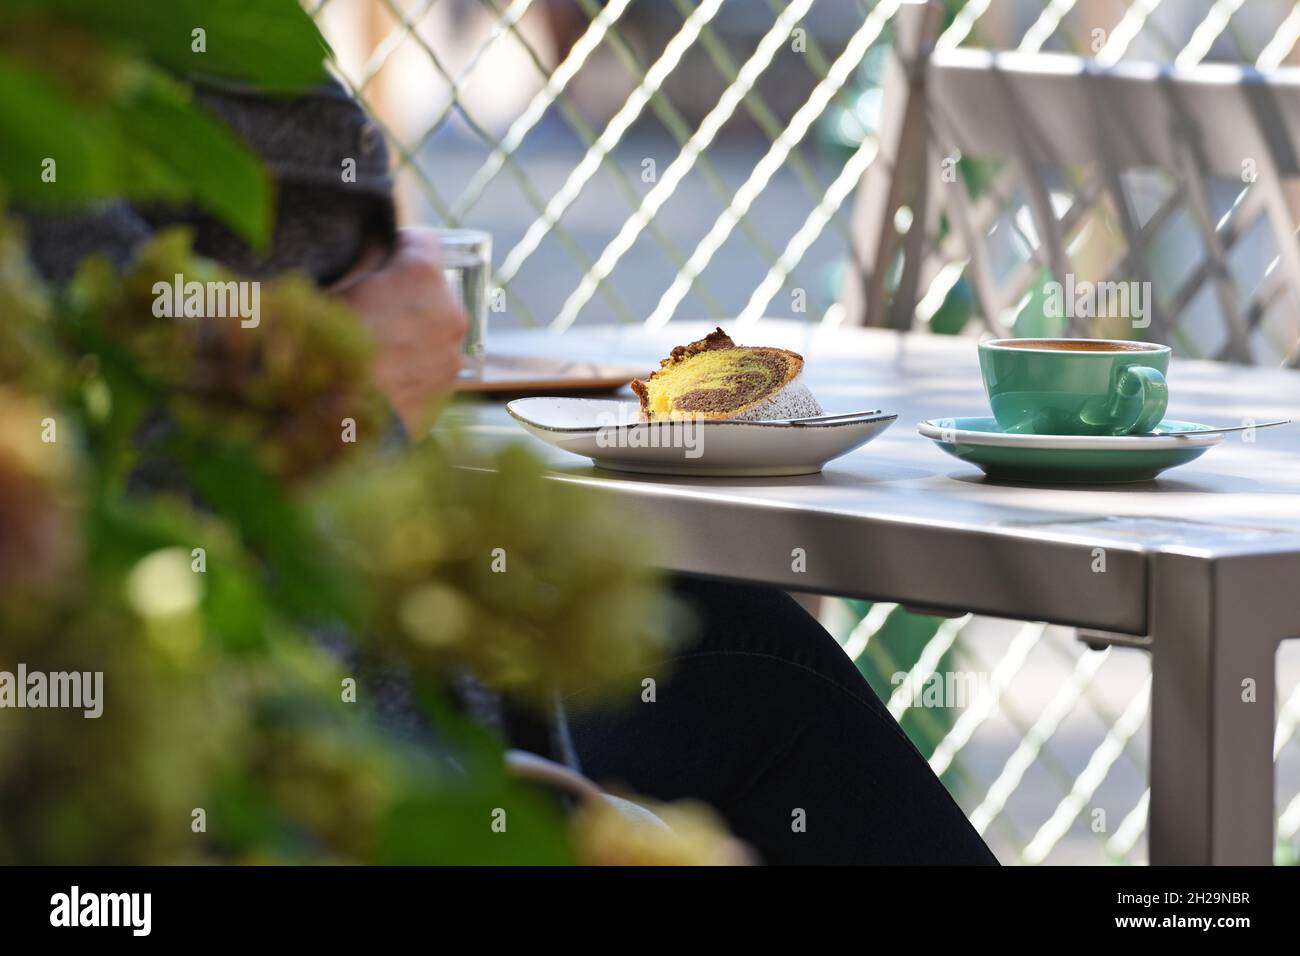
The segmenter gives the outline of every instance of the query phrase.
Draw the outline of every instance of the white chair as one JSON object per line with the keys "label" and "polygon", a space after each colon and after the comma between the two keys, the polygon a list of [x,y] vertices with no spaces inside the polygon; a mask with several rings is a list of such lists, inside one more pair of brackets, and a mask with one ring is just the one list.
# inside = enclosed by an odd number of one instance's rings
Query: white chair
{"label": "white chair", "polygon": [[[1300,252],[1296,236],[1300,194],[1300,70],[1287,68],[1267,73],[1231,65],[1210,65],[1181,70],[1166,65],[1123,62],[1107,67],[1077,56],[960,49],[933,51],[939,23],[937,4],[915,2],[900,9],[875,162],[859,187],[854,214],[855,260],[878,266],[847,277],[842,297],[847,322],[910,329],[929,317],[916,307],[952,281],[962,263],[985,329],[1000,335],[1046,273],[1058,283],[1149,283],[1150,307],[1129,332],[1110,322],[1065,315],[1059,332],[1077,335],[1127,335],[1167,342],[1182,354],[1259,364],[1300,364]],[[996,170],[987,189],[973,197],[957,157],[990,161]],[[899,278],[892,289],[886,279],[893,264]]]}

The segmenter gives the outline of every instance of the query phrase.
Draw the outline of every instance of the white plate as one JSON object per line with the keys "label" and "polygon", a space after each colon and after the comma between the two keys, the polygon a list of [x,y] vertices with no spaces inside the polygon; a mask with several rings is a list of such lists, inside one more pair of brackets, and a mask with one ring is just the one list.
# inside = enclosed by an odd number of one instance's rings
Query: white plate
{"label": "white plate", "polygon": [[510,401],[506,409],[528,432],[558,448],[593,460],[600,467],[621,471],[660,474],[708,476],[783,476],[816,473],[828,462],[870,441],[895,421],[898,415],[877,413],[863,419],[803,425],[760,422],[704,421],[641,422],[636,402],[579,398],[535,397]]}

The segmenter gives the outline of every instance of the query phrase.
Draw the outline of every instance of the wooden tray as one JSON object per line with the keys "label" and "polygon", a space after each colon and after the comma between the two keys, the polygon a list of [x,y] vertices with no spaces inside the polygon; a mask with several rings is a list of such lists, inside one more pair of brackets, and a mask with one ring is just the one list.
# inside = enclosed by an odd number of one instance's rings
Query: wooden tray
{"label": "wooden tray", "polygon": [[497,393],[548,392],[605,392],[620,388],[645,371],[624,366],[599,362],[565,360],[553,358],[488,354],[483,357],[481,368],[463,371],[455,387],[456,392]]}

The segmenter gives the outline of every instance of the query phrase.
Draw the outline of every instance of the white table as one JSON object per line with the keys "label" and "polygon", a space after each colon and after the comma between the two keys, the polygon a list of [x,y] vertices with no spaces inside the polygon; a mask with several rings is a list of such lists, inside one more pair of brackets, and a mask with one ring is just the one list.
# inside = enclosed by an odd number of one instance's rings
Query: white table
{"label": "white table", "polygon": [[[526,436],[494,401],[470,411],[472,426],[483,438],[527,440],[553,465],[555,477],[617,500],[632,519],[660,529],[672,548],[663,560],[668,569],[805,591],[1064,624],[1106,632],[1089,638],[1141,646],[1152,652],[1150,856],[1153,863],[1266,863],[1272,860],[1274,808],[1275,655],[1280,641],[1300,636],[1300,425],[1257,431],[1253,442],[1236,436],[1156,482],[1125,486],[1041,487],[989,483],[975,468],[947,456],[914,430],[923,418],[987,414],[973,340],[873,330],[826,330],[798,323],[767,320],[749,335],[729,328],[737,341],[791,348],[806,355],[808,381],[829,412],[879,407],[901,413],[898,422],[875,442],[829,465],[822,475],[779,479],[650,478],[607,472]],[[1175,361],[1170,371],[1171,417],[1220,425],[1300,416],[1300,372]],[[636,327],[574,328],[562,337],[534,331],[494,334],[491,348],[507,353],[618,360],[649,369],[671,348],[709,330],[701,323],[674,323],[658,334]],[[792,549],[804,548],[807,570],[792,571]],[[1254,682],[1254,701],[1243,700],[1245,682]]]}

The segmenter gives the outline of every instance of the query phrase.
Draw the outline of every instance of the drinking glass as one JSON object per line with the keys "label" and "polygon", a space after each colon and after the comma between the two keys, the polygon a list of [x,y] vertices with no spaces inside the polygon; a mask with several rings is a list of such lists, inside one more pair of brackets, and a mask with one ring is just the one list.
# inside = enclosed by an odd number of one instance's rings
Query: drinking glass
{"label": "drinking glass", "polygon": [[467,316],[469,327],[464,339],[463,350],[467,358],[466,371],[472,373],[480,366],[485,346],[489,305],[489,283],[491,268],[491,235],[483,231],[470,229],[448,228],[438,230],[442,248],[442,266],[448,286]]}

